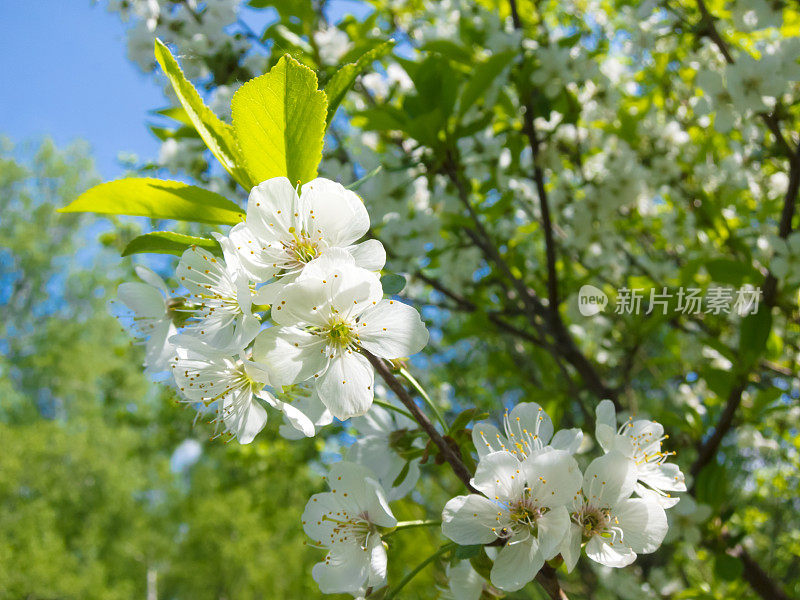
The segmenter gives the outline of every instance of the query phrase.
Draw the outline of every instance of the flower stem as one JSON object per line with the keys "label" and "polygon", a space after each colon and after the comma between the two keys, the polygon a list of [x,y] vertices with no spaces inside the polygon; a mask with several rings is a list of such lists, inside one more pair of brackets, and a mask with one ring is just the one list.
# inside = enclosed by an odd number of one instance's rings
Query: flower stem
{"label": "flower stem", "polygon": [[373,403],[384,408],[398,413],[404,416],[413,421],[414,417],[408,412],[400,408],[389,403],[374,399]]}
{"label": "flower stem", "polygon": [[442,546],[423,561],[403,578],[397,586],[389,590],[383,600],[390,600],[396,597],[402,588],[406,585],[421,571],[429,564],[444,554],[455,548],[456,544],[451,542]]}
{"label": "flower stem", "polygon": [[449,463],[457,477],[461,480],[470,492],[477,492],[470,482],[472,475],[463,462],[459,449],[451,446],[437,430],[433,424],[417,405],[412,396],[395,376],[386,362],[366,350],[362,349],[364,355],[373,367],[406,408],[414,417],[414,419],[437,447],[443,459]]}
{"label": "flower stem", "polygon": [[404,521],[398,522],[394,528],[386,533],[382,534],[382,538],[385,539],[392,535],[396,532],[400,530],[422,527],[441,525],[442,521],[440,520],[413,520],[411,521]]}
{"label": "flower stem", "polygon": [[442,427],[444,432],[447,433],[448,428],[442,415],[430,397],[422,386],[411,374],[408,370],[401,366],[398,371],[411,385],[420,395],[424,400]]}

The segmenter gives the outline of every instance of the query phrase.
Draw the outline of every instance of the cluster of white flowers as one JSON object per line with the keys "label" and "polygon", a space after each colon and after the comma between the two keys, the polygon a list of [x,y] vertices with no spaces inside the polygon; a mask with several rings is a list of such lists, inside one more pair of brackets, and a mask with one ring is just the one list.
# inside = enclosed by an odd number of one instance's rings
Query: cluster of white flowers
{"label": "cluster of white flowers", "polygon": [[630,419],[617,428],[614,407],[609,400],[598,405],[595,437],[606,454],[590,462],[583,473],[573,455],[581,445],[582,433],[577,430],[560,431],[554,435],[551,420],[537,404],[522,403],[505,415],[503,432],[489,423],[477,423],[473,429],[473,437],[480,459],[471,485],[480,493],[454,497],[444,507],[442,530],[445,536],[462,545],[488,544],[500,547],[491,570],[491,584],[508,591],[518,590],[534,578],[545,562],[561,554],[568,569],[572,570],[580,557],[582,543],[588,558],[611,567],[623,567],[634,561],[637,554],[655,552],[667,533],[666,509],[678,501],[667,492],[686,490],[683,477],[676,465],[665,462],[671,453],[662,451],[663,428],[656,422]]}
{"label": "cluster of white flowers", "polygon": [[[478,493],[455,497],[445,504],[442,515],[442,534],[461,545],[483,545],[492,562],[491,585],[506,591],[516,591],[532,580],[547,561],[561,555],[568,571],[573,571],[583,548],[590,559],[610,567],[626,567],[640,554],[655,552],[669,530],[666,510],[679,502],[668,493],[686,490],[683,475],[675,464],[666,462],[673,453],[662,450],[663,427],[655,421],[626,419],[618,428],[613,403],[606,400],[598,405],[594,436],[605,454],[589,462],[583,473],[574,455],[585,446],[583,432],[577,428],[555,432],[551,420],[537,403],[521,403],[504,415],[502,430],[488,422],[475,423],[471,433],[479,461],[471,484]],[[323,592],[362,594],[366,588],[378,589],[386,584],[387,547],[381,536],[399,526],[388,504],[408,492],[397,488],[387,491],[396,472],[397,455],[389,456],[385,449],[387,437],[401,425],[382,409],[372,409],[370,417],[359,425],[374,440],[352,447],[346,458],[358,462],[335,462],[327,478],[330,492],[313,495],[303,515],[303,527],[315,546],[329,550],[324,560],[313,568],[313,576]],[[465,561],[454,560],[447,569],[450,596],[477,599],[489,584]],[[365,462],[364,453],[375,453]]]}
{"label": "cluster of white flowers", "polygon": [[245,221],[233,227],[227,235],[215,234],[223,256],[196,246],[185,250],[175,272],[181,291],[171,298],[164,282],[149,270],[138,270],[145,283],[123,283],[118,297],[133,313],[138,335],[147,341],[147,369],[154,373],[171,367],[178,390],[187,402],[205,412],[213,409],[218,427],[248,444],[267,422],[266,404],[284,413],[283,434],[290,438],[289,427],[308,437],[335,417],[342,420],[366,413],[373,401],[374,372],[364,352],[386,359],[405,358],[423,349],[429,336],[416,310],[396,300],[384,299],[378,272],[385,264],[385,251],[378,240],[357,241],[369,231],[369,216],[359,196],[330,180],[318,178],[296,190],[286,178],[273,178],[252,189]]}

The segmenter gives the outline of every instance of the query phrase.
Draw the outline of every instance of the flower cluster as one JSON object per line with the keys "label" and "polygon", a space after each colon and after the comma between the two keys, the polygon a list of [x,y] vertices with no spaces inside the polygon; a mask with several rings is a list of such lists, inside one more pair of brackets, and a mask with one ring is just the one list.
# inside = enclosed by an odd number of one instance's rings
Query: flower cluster
{"label": "flower cluster", "polygon": [[251,189],[245,221],[233,227],[227,235],[215,234],[222,256],[194,245],[183,253],[175,273],[184,294],[171,299],[163,281],[147,269],[138,271],[145,283],[124,283],[119,290],[120,300],[132,311],[139,335],[147,340],[147,368],[155,373],[171,367],[177,388],[186,401],[204,412],[212,410],[219,428],[248,444],[267,422],[266,403],[284,414],[284,435],[289,427],[306,436],[313,436],[317,428],[331,422],[333,417],[343,420],[366,413],[373,400],[374,373],[365,352],[387,360],[407,357],[423,349],[429,336],[415,308],[384,297],[378,271],[384,267],[385,251],[377,240],[357,241],[369,231],[369,217],[360,197],[335,182],[319,177],[296,190],[286,178],[272,178]]}
{"label": "flower cluster", "polygon": [[610,567],[623,567],[633,562],[638,554],[655,552],[668,532],[665,509],[677,503],[669,491],[686,491],[683,476],[677,466],[666,461],[672,453],[662,451],[663,427],[654,421],[628,419],[617,429],[614,405],[608,400],[598,405],[595,437],[606,454],[589,463],[582,473],[574,454],[582,443],[582,433],[576,430],[560,431],[554,435],[551,420],[536,403],[522,403],[505,415],[503,433],[490,423],[477,423],[473,429],[473,437],[480,460],[471,483],[477,493],[455,497],[444,506],[442,530],[445,536],[462,545],[489,544],[500,547],[491,570],[491,584],[508,591],[518,590],[534,578],[546,561],[561,554],[568,570],[572,570],[578,561],[582,545],[590,559]]}

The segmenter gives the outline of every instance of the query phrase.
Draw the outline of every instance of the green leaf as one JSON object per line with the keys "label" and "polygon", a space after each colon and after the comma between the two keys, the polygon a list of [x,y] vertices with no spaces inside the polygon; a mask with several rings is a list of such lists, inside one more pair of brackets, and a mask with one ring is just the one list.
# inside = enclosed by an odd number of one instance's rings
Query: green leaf
{"label": "green leaf", "polygon": [[[254,183],[248,176],[241,163],[239,151],[232,127],[221,120],[206,106],[195,88],[185,77],[179,65],[166,46],[158,39],[155,39],[155,56],[169,80],[188,118],[212,153],[235,180],[248,191]],[[182,116],[178,112],[166,115],[179,120]]]}
{"label": "green leaf", "polygon": [[756,280],[761,276],[758,272],[751,264],[736,260],[725,258],[716,258],[710,260],[705,263],[705,267],[712,279],[717,282],[731,284],[739,287],[744,281]]}
{"label": "green leaf", "polygon": [[452,435],[458,431],[466,428],[471,421],[479,421],[488,417],[488,413],[483,412],[477,408],[470,408],[463,411],[456,416],[450,427],[449,433]]}
{"label": "green leaf", "polygon": [[722,554],[717,554],[714,558],[714,573],[721,579],[725,581],[736,581],[741,577],[743,570],[743,563],[737,558],[724,553]]}
{"label": "green leaf", "polygon": [[327,123],[330,124],[338,107],[358,75],[370,67],[372,63],[391,51],[395,44],[395,40],[388,40],[380,44],[359,57],[356,62],[347,64],[337,70],[326,87],[325,91],[327,95],[328,101]]}
{"label": "green leaf", "polygon": [[464,115],[467,111],[481,96],[498,76],[503,72],[514,56],[514,52],[509,51],[502,53],[494,54],[484,62],[476,66],[471,77],[468,81],[459,99],[459,115]]}
{"label": "green leaf", "polygon": [[140,253],[148,253],[171,254],[178,256],[182,255],[187,248],[194,246],[204,247],[218,256],[222,255],[221,249],[215,239],[186,235],[168,231],[157,231],[138,236],[129,242],[122,253],[122,257]]}
{"label": "green leaf", "polygon": [[156,219],[171,219],[206,223],[231,225],[241,222],[245,216],[237,205],[218,194],[198,187],[177,182],[147,178],[128,178],[98,185],[81,194],[77,199],[59,211],[67,213],[78,212],[86,212],[150,217]]}
{"label": "green leaf", "polygon": [[383,289],[384,294],[393,295],[400,293],[405,288],[406,280],[402,275],[391,273],[383,276],[380,279]]}
{"label": "green leaf", "polygon": [[477,556],[480,552],[482,547],[481,545],[469,545],[467,546],[457,546],[454,553],[455,557],[462,560],[466,559],[470,559]]}
{"label": "green leaf", "polygon": [[410,462],[406,462],[398,475],[392,483],[392,487],[399,487],[403,482],[406,478],[409,472],[410,468]]}
{"label": "green leaf", "polygon": [[183,107],[175,106],[153,111],[153,113],[162,116],[175,120],[187,126],[194,126],[191,119]]}
{"label": "green leaf", "polygon": [[232,102],[233,128],[249,174],[253,181],[260,182],[274,177],[285,176],[292,182],[307,182],[315,178],[322,153],[327,103],[325,93],[317,89],[317,79],[315,73],[286,54],[268,73],[247,82],[235,94]]}
{"label": "green leaf", "polygon": [[349,190],[355,190],[359,188],[364,183],[379,173],[383,170],[383,165],[379,165],[368,173],[354,182],[347,186],[344,187]]}
{"label": "green leaf", "polygon": [[772,323],[772,316],[769,307],[761,306],[757,312],[746,316],[741,323],[739,346],[741,355],[751,363],[759,357],[765,348],[771,331]]}

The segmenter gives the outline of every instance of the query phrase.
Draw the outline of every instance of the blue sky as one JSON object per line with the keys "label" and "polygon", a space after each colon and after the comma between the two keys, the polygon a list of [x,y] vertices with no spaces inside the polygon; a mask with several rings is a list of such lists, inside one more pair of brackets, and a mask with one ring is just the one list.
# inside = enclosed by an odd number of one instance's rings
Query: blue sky
{"label": "blue sky", "polygon": [[115,159],[119,151],[132,151],[143,157],[156,156],[158,142],[145,127],[144,121],[148,111],[165,103],[157,84],[142,74],[127,60],[124,28],[117,15],[108,13],[102,5],[93,6],[89,0],[0,1],[0,71],[4,83],[0,88],[0,132],[16,142],[35,140],[49,134],[60,146],[78,137],[90,141],[100,175],[109,179],[123,174]]}
{"label": "blue sky", "polygon": [[[116,161],[119,151],[133,152],[143,159],[156,157],[159,144],[145,126],[148,111],[164,106],[165,102],[157,82],[141,73],[134,64],[128,61],[124,27],[117,14],[107,12],[104,4],[95,5],[89,0],[0,0],[0,75],[4,84],[0,87],[0,135],[6,135],[16,142],[34,141],[49,134],[60,146],[79,138],[89,141],[101,177],[108,179],[123,175],[123,170]],[[344,13],[364,14],[364,4],[353,0],[335,0],[328,16],[336,22]],[[264,24],[265,11],[244,11],[243,18],[259,31]]]}

